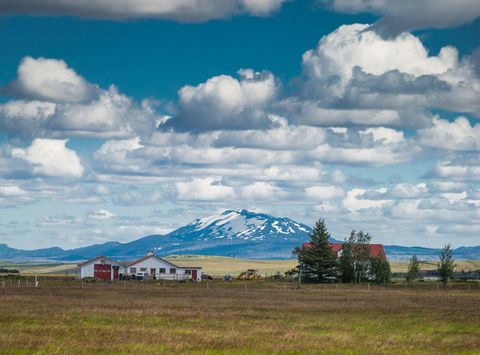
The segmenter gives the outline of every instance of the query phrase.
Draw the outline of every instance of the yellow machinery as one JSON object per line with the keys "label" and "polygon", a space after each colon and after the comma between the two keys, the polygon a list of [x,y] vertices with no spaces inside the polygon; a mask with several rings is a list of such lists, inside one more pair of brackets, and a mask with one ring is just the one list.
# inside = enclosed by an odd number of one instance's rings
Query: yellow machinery
{"label": "yellow machinery", "polygon": [[260,274],[259,274],[257,269],[248,269],[248,270],[239,274],[238,279],[242,280],[249,279],[258,279],[260,278]]}

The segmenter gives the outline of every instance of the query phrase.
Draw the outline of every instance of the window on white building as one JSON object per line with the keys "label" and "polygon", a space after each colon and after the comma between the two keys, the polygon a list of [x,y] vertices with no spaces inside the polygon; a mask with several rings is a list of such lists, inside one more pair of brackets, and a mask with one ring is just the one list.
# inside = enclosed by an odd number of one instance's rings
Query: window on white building
{"label": "window on white building", "polygon": [[175,268],[171,268],[170,270],[170,274],[175,274],[176,273],[176,269]]}
{"label": "window on white building", "polygon": [[164,268],[159,268],[159,273],[166,273],[166,269]]}
{"label": "window on white building", "polygon": [[141,273],[142,272],[146,272],[147,270],[147,268],[140,268]]}
{"label": "window on white building", "polygon": [[136,272],[136,268],[132,268],[134,267],[130,268],[130,272],[131,274],[135,274]]}

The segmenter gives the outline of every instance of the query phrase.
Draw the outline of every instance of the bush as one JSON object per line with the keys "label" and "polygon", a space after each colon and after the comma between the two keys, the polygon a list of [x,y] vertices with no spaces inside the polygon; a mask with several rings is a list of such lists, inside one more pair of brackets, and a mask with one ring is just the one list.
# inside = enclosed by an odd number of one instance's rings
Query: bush
{"label": "bush", "polygon": [[20,273],[19,270],[14,269],[0,268],[0,273],[14,274],[18,274]]}

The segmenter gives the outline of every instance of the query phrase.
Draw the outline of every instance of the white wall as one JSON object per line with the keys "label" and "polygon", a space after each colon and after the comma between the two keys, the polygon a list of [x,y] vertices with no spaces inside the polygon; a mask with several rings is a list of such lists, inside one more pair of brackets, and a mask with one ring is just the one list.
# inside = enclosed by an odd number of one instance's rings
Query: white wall
{"label": "white wall", "polygon": [[[184,270],[191,270],[189,271],[196,270],[197,272],[197,276],[196,281],[202,281],[202,269],[200,268],[195,268],[183,267]],[[189,277],[190,279],[190,275],[188,275]]]}
{"label": "white wall", "polygon": [[[127,266],[126,275],[132,275],[131,268],[136,268],[136,275],[142,275],[145,273],[150,276],[151,269],[155,268],[155,273],[156,279],[179,280],[190,279],[191,276],[185,274],[185,270],[189,268],[179,267],[167,261],[155,256],[152,256],[135,264]],[[201,268],[197,272],[197,281],[201,281]],[[176,270],[175,274],[171,274],[170,271],[172,268]],[[160,268],[165,268],[165,273],[160,273]],[[141,271],[142,267],[146,269],[146,271]]]}
{"label": "white wall", "polygon": [[[155,267],[155,273],[156,279],[179,280],[191,279],[191,275],[186,275],[184,270],[193,270],[190,268],[177,266],[167,261],[155,256],[152,256],[131,266],[125,267],[110,259],[105,258],[105,264],[109,264],[112,266],[111,279],[113,279],[113,266],[119,266],[119,274],[132,275],[131,270],[132,267],[136,269],[135,275],[142,275],[145,273],[150,277],[150,270]],[[95,259],[81,266],[80,267],[80,278],[94,277],[94,264],[100,264],[101,259]],[[197,277],[196,281],[201,281],[202,270],[201,268],[197,270]],[[176,269],[175,274],[171,274],[169,270],[173,268]],[[160,273],[160,268],[165,268],[165,273]],[[146,268],[146,271],[141,271],[142,268]]]}
{"label": "white wall", "polygon": [[80,266],[80,277],[83,278],[90,277],[94,277],[94,267],[95,261],[93,261],[86,264]]}
{"label": "white wall", "polygon": [[[80,266],[80,278],[93,277],[94,277],[94,265],[97,264],[101,264],[101,262],[102,258],[100,258],[92,260],[85,264]],[[105,261],[104,265],[105,264],[110,264],[112,267],[111,272],[110,279],[113,280],[113,267],[115,266],[119,266],[119,274],[125,273],[124,272],[124,267],[115,261],[108,258],[103,258]]]}

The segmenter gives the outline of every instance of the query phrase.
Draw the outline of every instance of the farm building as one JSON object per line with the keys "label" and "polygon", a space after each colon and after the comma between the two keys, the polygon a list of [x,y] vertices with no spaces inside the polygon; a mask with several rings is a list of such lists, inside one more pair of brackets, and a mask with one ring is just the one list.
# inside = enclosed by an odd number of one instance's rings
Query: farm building
{"label": "farm building", "polygon": [[150,250],[145,257],[132,261],[117,261],[107,257],[101,256],[91,259],[79,264],[81,278],[92,277],[104,280],[118,280],[123,278],[136,277],[141,277],[147,279],[184,280],[201,281],[202,275],[202,267],[184,267],[178,266],[170,262],[155,255]]}
{"label": "farm building", "polygon": [[103,256],[99,256],[79,264],[78,265],[80,269],[80,278],[93,277],[105,280],[118,280],[120,277],[120,273],[124,274],[124,266],[122,263]]}
{"label": "farm building", "polygon": [[[369,244],[370,250],[370,257],[379,257],[385,259],[386,259],[386,255],[385,253],[383,244]],[[337,257],[341,257],[342,247],[342,243],[330,243],[331,247]],[[308,243],[303,243],[302,247],[308,247],[312,244],[307,242]]]}

